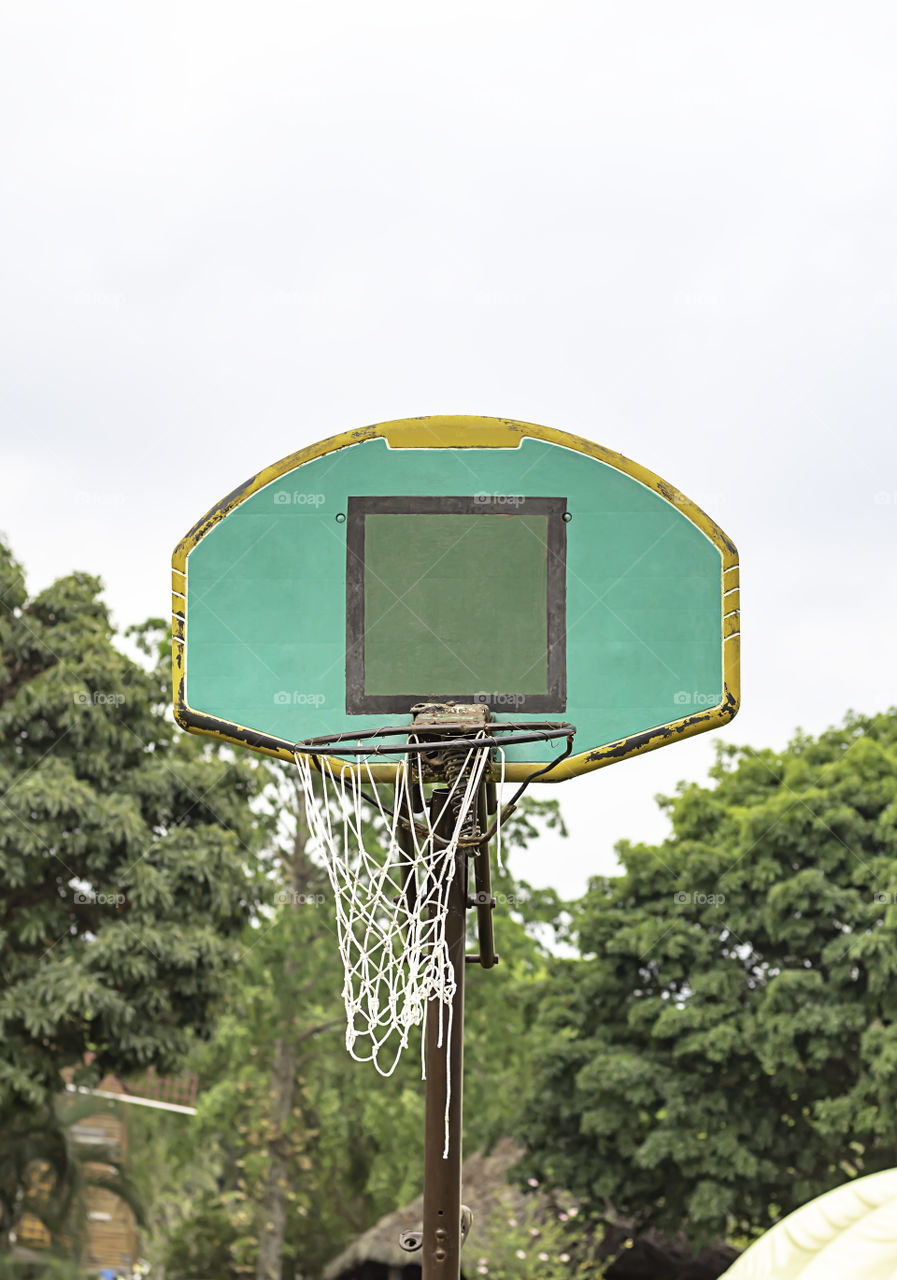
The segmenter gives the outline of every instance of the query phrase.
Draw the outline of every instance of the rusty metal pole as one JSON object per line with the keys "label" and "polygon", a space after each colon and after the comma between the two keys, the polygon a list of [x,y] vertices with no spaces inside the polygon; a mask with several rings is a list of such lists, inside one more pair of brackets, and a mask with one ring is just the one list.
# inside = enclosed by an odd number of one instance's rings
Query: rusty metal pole
{"label": "rusty metal pole", "polygon": [[[440,1004],[436,999],[429,1001],[426,1018],[425,1064],[426,1068],[424,1195],[422,1257],[422,1280],[461,1280],[461,1184],[465,946],[468,868],[466,851],[458,850],[455,872],[449,889],[446,940],[456,986],[451,1009],[451,1033],[448,1037],[448,1010],[442,1006],[443,1043],[439,1046]],[[431,800],[431,821],[440,817],[436,833],[449,840],[455,821],[446,802],[446,791],[435,791]],[[450,1083],[450,1098],[448,1112],[448,1155],[444,1156],[446,1137],[446,1093]]]}

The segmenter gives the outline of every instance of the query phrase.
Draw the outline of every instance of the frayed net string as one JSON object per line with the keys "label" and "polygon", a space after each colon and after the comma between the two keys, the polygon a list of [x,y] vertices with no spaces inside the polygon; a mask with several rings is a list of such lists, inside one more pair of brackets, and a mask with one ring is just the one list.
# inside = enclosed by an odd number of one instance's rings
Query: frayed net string
{"label": "frayed net string", "polygon": [[[440,812],[431,820],[428,806],[410,829],[410,848],[403,853],[398,838],[399,814],[408,814],[410,793],[416,787],[418,803],[424,798],[422,781],[415,781],[415,761],[406,754],[397,772],[394,793],[390,783],[390,806],[384,805],[367,756],[357,766],[320,756],[321,796],[314,785],[315,770],[308,756],[295,755],[310,832],[326,863],[336,905],[338,943],[344,967],[343,997],[347,1014],[346,1047],[353,1059],[372,1062],[381,1075],[391,1076],[408,1041],[411,1028],[423,1024],[429,1000],[439,1000],[438,1045],[448,1053],[452,1032],[452,1004],[456,986],[445,936],[449,892],[455,871],[458,842],[489,761],[489,748],[477,746],[475,737]],[[460,806],[448,844],[439,848],[434,830],[460,789]],[[452,1081],[447,1075],[444,1157],[448,1155],[448,1119]],[[365,820],[365,789],[375,801],[374,823]],[[415,904],[410,911],[405,888],[412,879],[416,885]],[[505,761],[501,751],[501,779],[504,783]],[[497,834],[499,860],[501,849],[500,821]]]}

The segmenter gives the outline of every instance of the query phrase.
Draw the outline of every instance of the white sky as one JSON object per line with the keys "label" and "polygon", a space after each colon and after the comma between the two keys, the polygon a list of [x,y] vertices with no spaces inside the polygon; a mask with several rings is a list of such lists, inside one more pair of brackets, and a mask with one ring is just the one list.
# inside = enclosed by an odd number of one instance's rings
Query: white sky
{"label": "white sky", "polygon": [[[381,419],[448,411],[522,418],[582,434],[642,462],[697,500],[735,540],[742,558],[743,710],[724,738],[780,747],[798,724],[815,733],[853,707],[872,712],[894,703],[897,338],[897,7],[890,3],[532,3],[504,0],[452,3],[90,3],[5,4],[0,17],[0,354],[3,452],[1,524],[36,590],[74,567],[101,574],[120,625],[168,612],[170,549],[197,517],[241,480],[305,443]],[[575,839],[562,848],[546,841],[516,865],[534,880],[578,893],[590,873],[612,867],[615,839],[660,837],[667,826],[652,796],[707,771],[709,735],[540,793],[561,796]]]}

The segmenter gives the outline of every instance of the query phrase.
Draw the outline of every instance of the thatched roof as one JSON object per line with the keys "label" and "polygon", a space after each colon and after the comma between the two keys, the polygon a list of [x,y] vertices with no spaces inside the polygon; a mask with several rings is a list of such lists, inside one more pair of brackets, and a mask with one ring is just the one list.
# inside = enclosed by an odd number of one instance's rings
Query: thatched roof
{"label": "thatched roof", "polygon": [[[354,1241],[328,1265],[323,1274],[323,1280],[341,1280],[365,1264],[372,1263],[387,1267],[403,1267],[420,1262],[420,1253],[408,1253],[399,1246],[399,1236],[405,1230],[420,1230],[423,1217],[423,1198],[419,1195],[413,1202],[386,1216]],[[473,1209],[475,1223],[490,1215],[500,1204],[512,1211],[520,1209],[525,1198],[521,1191],[507,1182],[507,1173],[522,1155],[521,1149],[511,1139],[501,1139],[489,1155],[476,1154],[464,1162],[462,1173],[463,1201]]]}
{"label": "thatched roof", "polygon": [[[608,1223],[602,1252],[609,1256],[621,1251],[608,1270],[608,1280],[716,1280],[737,1257],[739,1252],[724,1244],[711,1247],[695,1258],[684,1240],[670,1241],[653,1232],[638,1236],[629,1248],[621,1248],[629,1235],[625,1225]],[[405,1230],[419,1230],[422,1224],[423,1202],[420,1195],[408,1205],[386,1216],[352,1243],[328,1265],[323,1274],[323,1280],[352,1280],[360,1274],[371,1275],[378,1269],[419,1267],[421,1254],[405,1252],[399,1245],[399,1235]],[[529,1197],[507,1177],[523,1155],[522,1149],[511,1139],[502,1139],[488,1155],[476,1154],[464,1163],[462,1175],[464,1203],[470,1206],[474,1215],[473,1231],[499,1211],[510,1217],[520,1216]]]}

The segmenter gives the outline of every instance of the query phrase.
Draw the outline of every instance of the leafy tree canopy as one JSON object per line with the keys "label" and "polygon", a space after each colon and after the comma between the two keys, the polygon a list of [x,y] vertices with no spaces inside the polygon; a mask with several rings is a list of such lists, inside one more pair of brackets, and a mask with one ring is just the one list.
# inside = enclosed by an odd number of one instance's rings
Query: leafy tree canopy
{"label": "leafy tree canopy", "polygon": [[[179,1067],[191,1030],[202,1035],[210,1030],[213,1006],[251,907],[252,891],[244,866],[261,840],[260,825],[248,802],[259,791],[267,772],[249,759],[234,760],[176,729],[165,713],[167,681],[161,664],[149,671],[117,649],[97,578],[76,572],[29,599],[21,570],[6,547],[0,544],[0,1086],[0,1121],[22,1106],[40,1108],[61,1085],[61,1071],[74,1067],[85,1081],[108,1072],[127,1074],[154,1065],[163,1072]],[[140,629],[136,641],[153,654],[168,628],[159,623]]]}
{"label": "leafy tree canopy", "polygon": [[593,1205],[672,1232],[685,1228],[693,1238],[758,1233],[783,1214],[848,1178],[897,1164],[897,713],[855,716],[815,740],[800,734],[783,753],[723,747],[708,786],[683,785],[667,805],[673,834],[659,847],[621,843],[622,876],[594,879],[575,916],[583,959],[557,963],[543,999],[536,1067],[522,1130],[537,1172]]}

